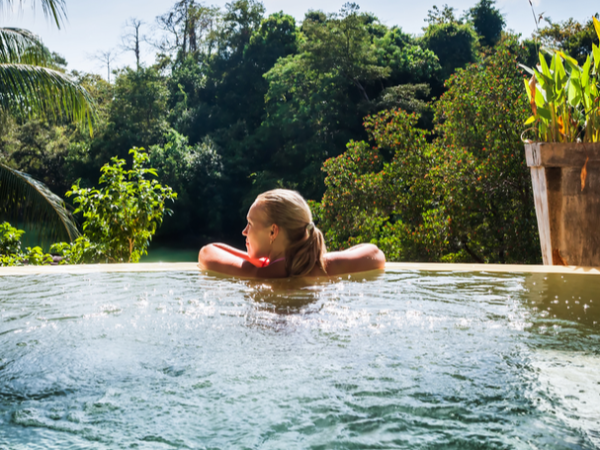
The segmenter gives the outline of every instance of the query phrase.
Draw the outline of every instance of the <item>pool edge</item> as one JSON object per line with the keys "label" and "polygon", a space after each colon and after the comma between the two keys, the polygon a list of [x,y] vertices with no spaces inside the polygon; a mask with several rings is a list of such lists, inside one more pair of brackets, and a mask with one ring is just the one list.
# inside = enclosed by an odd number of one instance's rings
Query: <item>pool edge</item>
{"label": "pool edge", "polygon": [[[565,274],[600,275],[600,268],[575,266],[514,265],[492,264],[468,264],[387,262],[385,271],[435,271],[458,272],[488,272],[511,273],[552,273]],[[160,263],[108,264],[41,266],[0,267],[0,276],[50,274],[79,274],[105,272],[155,272],[178,271],[199,271],[197,263],[193,262],[187,263]]]}

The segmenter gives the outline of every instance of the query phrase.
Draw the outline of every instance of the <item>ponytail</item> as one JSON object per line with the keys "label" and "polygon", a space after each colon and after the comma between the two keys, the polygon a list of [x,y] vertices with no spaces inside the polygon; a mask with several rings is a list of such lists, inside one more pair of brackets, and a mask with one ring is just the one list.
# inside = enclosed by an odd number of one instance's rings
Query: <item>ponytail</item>
{"label": "ponytail", "polygon": [[315,266],[326,272],[324,260],[324,256],[326,252],[326,248],[322,232],[311,222],[301,232],[307,236],[301,237],[294,243],[290,245],[286,251],[286,269],[289,276],[296,276],[300,277],[309,274]]}

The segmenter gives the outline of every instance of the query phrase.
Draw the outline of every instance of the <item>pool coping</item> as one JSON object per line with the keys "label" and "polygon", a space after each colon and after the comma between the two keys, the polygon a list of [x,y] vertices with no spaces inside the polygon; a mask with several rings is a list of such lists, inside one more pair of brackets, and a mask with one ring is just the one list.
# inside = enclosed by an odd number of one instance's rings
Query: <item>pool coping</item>
{"label": "pool coping", "polygon": [[[509,273],[548,273],[594,275],[600,275],[600,268],[592,267],[570,266],[520,265],[486,264],[460,264],[438,263],[406,263],[388,262],[385,267],[386,271],[394,272],[403,271],[434,271],[457,272],[486,272]],[[171,263],[157,263],[107,264],[36,266],[0,267],[0,276],[59,274],[78,274],[108,272],[155,272],[178,271],[200,271],[196,263],[187,262]]]}

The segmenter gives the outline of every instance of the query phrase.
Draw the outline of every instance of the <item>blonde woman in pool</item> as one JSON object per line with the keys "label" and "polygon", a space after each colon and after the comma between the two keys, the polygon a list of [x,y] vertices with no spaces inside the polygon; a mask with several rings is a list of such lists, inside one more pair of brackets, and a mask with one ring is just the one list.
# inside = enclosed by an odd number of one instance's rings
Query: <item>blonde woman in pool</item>
{"label": "blonde woman in pool", "polygon": [[247,214],[247,224],[242,233],[246,238],[247,253],[221,243],[210,244],[202,248],[199,253],[199,268],[237,276],[263,278],[275,278],[311,276],[332,276],[347,273],[383,269],[385,265],[385,255],[373,244],[361,244],[340,252],[327,252],[322,233],[313,223],[309,206],[301,195],[295,191],[283,189],[275,189],[259,195]]}

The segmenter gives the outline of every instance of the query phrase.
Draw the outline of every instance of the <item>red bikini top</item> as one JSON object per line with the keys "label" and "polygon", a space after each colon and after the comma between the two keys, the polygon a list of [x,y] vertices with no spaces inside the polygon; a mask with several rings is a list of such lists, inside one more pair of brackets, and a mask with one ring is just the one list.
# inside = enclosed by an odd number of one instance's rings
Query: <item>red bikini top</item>
{"label": "red bikini top", "polygon": [[262,258],[258,259],[262,262],[261,268],[265,267],[271,264],[285,259],[285,257],[282,257],[275,260],[271,262],[268,258],[264,257],[266,258]]}

